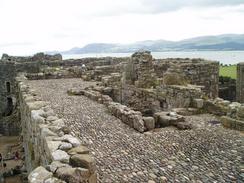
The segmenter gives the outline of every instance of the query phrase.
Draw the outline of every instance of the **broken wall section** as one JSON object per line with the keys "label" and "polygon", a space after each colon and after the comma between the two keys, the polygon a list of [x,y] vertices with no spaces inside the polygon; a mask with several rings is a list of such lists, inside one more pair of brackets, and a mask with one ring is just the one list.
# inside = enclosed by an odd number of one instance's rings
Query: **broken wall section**
{"label": "broken wall section", "polygon": [[190,84],[194,85],[203,86],[203,90],[206,96],[210,98],[217,98],[218,96],[219,68],[219,63],[214,61],[210,61],[201,59],[180,59],[182,58],[175,59],[171,58],[173,59],[157,59],[155,62],[154,67],[157,77],[161,77],[163,78],[164,73],[168,71],[170,69],[176,67],[179,71],[185,78],[188,82]]}
{"label": "broken wall section", "polygon": [[152,115],[156,112],[164,110],[170,110],[173,108],[187,108],[192,106],[192,100],[204,97],[202,90],[205,86],[190,85],[190,82],[187,76],[182,70],[184,63],[182,63],[181,67],[173,61],[166,64],[165,62],[158,62],[153,59],[151,53],[147,51],[141,51],[133,54],[131,58],[128,62],[122,74],[122,77],[120,83],[118,80],[114,80],[111,73],[110,82],[104,84],[113,88],[111,96],[114,100],[130,107],[134,110],[139,111],[146,115]]}

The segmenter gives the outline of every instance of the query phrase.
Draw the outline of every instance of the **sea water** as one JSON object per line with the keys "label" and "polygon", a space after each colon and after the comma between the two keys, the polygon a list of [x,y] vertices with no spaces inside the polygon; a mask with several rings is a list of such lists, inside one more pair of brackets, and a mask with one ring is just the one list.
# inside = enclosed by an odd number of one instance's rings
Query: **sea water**
{"label": "sea water", "polygon": [[[223,64],[236,64],[240,62],[244,62],[244,51],[172,51],[168,52],[152,52],[153,57],[158,59],[161,58],[200,58],[217,61]],[[81,54],[67,55],[63,55],[64,60],[65,59],[72,59],[91,57],[104,57],[108,56],[115,57],[127,57],[132,55],[134,53],[91,53],[89,54]]]}

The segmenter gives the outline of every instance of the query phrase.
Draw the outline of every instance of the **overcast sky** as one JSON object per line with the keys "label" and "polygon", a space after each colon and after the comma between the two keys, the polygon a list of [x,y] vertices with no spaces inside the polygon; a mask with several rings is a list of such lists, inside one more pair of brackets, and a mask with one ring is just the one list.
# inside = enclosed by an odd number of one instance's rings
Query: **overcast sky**
{"label": "overcast sky", "polygon": [[196,36],[226,34],[227,33],[244,33],[244,0],[0,0],[0,53],[6,53],[14,55],[26,55],[41,51],[59,50],[66,50],[76,46],[81,47],[89,43],[99,42],[110,43],[129,43],[137,41],[162,39],[171,40],[179,40]]}

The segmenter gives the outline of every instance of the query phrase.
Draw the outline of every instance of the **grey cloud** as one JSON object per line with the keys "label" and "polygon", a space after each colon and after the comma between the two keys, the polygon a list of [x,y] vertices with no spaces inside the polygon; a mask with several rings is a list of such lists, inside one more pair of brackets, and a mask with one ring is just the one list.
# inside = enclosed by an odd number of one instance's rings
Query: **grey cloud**
{"label": "grey cloud", "polygon": [[141,0],[141,1],[144,5],[148,7],[148,11],[149,11],[152,13],[158,13],[168,11],[178,10],[179,9],[189,7],[213,7],[230,6],[234,6],[244,4],[244,0]]}
{"label": "grey cloud", "polygon": [[240,5],[244,5],[244,0],[130,0],[128,4],[129,5],[122,6],[115,8],[108,9],[104,9],[100,11],[95,13],[96,15],[103,16],[110,16],[128,14],[128,13],[133,14],[155,14],[174,11],[184,8],[205,7],[219,7],[228,6],[230,7]]}

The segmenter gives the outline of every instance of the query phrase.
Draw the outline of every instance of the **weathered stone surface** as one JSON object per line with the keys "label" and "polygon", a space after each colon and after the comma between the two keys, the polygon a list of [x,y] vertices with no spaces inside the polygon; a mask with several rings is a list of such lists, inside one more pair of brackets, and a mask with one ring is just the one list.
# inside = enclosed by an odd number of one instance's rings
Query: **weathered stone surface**
{"label": "weathered stone surface", "polygon": [[61,129],[64,133],[65,134],[70,134],[71,132],[70,128],[66,126],[62,127]]}
{"label": "weathered stone surface", "polygon": [[52,173],[47,171],[44,167],[38,167],[30,173],[28,177],[28,182],[31,183],[41,183],[46,182],[44,181],[50,178],[52,178]]}
{"label": "weathered stone surface", "polygon": [[[76,168],[76,173],[78,174],[84,179],[91,178],[88,180],[92,179],[91,174],[89,170],[85,168]],[[95,180],[97,180],[96,178]],[[90,183],[90,181],[88,182]]]}
{"label": "weathered stone surface", "polygon": [[75,154],[77,155],[72,155],[70,159],[70,162],[72,166],[79,167],[87,168],[91,173],[94,173],[96,168],[95,167],[95,160],[88,154]]}
{"label": "weathered stone surface", "polygon": [[96,172],[91,175],[90,176],[88,181],[90,182],[88,183],[97,183],[97,173]]}
{"label": "weathered stone surface", "polygon": [[194,99],[193,102],[193,107],[200,109],[203,108],[204,102],[204,100],[202,99]]}
{"label": "weathered stone surface", "polygon": [[71,89],[70,89],[66,92],[70,95],[75,95],[79,96],[80,95],[84,95],[84,90],[76,89],[77,88],[73,88]]}
{"label": "weathered stone surface", "polygon": [[32,110],[31,113],[31,118],[35,123],[40,124],[44,124],[45,123],[45,119],[39,115],[41,114],[39,110]]}
{"label": "weathered stone surface", "polygon": [[239,120],[231,118],[232,117],[225,116],[223,116],[220,118],[222,123],[224,127],[229,128],[235,129],[237,130],[244,131],[244,121]]}
{"label": "weathered stone surface", "polygon": [[51,171],[53,173],[55,173],[56,172],[58,168],[65,167],[69,168],[72,167],[67,164],[62,163],[59,161],[54,161],[49,165],[48,164],[47,169]]}
{"label": "weathered stone surface", "polygon": [[69,163],[69,159],[70,157],[65,151],[59,150],[57,150],[52,153],[52,157],[53,161],[59,161],[65,163]]}
{"label": "weathered stone surface", "polygon": [[56,173],[55,173],[58,178],[63,180],[69,183],[76,183],[81,181],[80,177],[76,172],[76,168],[68,167],[70,168],[65,167],[61,167],[57,169]]}
{"label": "weathered stone surface", "polygon": [[170,125],[175,125],[179,122],[181,122],[185,121],[184,117],[176,114],[177,113],[171,112],[172,113],[168,112],[158,112],[160,113],[155,113],[154,116],[156,123],[157,124],[161,126],[161,127],[172,126]]}
{"label": "weathered stone surface", "polygon": [[57,150],[59,147],[61,143],[61,141],[50,141],[52,140],[46,142],[47,144],[48,151],[50,151],[50,153],[51,153]]}
{"label": "weathered stone surface", "polygon": [[45,107],[47,108],[44,107],[44,108],[45,114],[44,112],[43,117],[48,118],[46,117],[52,116],[56,115],[55,114],[53,110],[49,107]]}
{"label": "weathered stone surface", "polygon": [[68,151],[68,154],[72,155],[79,154],[88,154],[89,152],[88,148],[84,146],[80,146],[76,147]]}
{"label": "weathered stone surface", "polygon": [[56,116],[48,116],[46,120],[52,122],[50,121],[54,121],[58,120],[58,117]]}
{"label": "weathered stone surface", "polygon": [[72,149],[72,147],[73,147],[71,143],[62,142],[59,147],[60,150],[62,150],[66,151]]}
{"label": "weathered stone surface", "polygon": [[244,103],[243,83],[243,62],[242,62],[238,64],[237,65],[237,72],[236,87],[236,98],[238,102],[243,103]]}
{"label": "weathered stone surface", "polygon": [[44,138],[48,136],[56,136],[58,135],[47,128],[42,128],[41,131],[41,136]]}
{"label": "weathered stone surface", "polygon": [[67,135],[65,135],[61,137],[53,139],[56,140],[61,140],[62,141],[71,143],[73,146],[73,147],[77,147],[82,144],[80,142],[76,137],[74,137],[71,135],[65,134]]}
{"label": "weathered stone surface", "polygon": [[133,125],[134,129],[135,129],[140,132],[144,132],[145,131],[144,122],[142,118],[142,116],[138,115],[133,115],[132,117]]}
{"label": "weathered stone surface", "polygon": [[94,182],[89,182],[88,180],[91,174],[90,173],[88,169],[80,168],[71,168],[63,167],[65,168],[60,167],[56,172],[57,177],[69,183],[73,183],[84,182],[92,183]]}
{"label": "weathered stone surface", "polygon": [[[45,114],[44,110],[40,109],[38,110],[32,110],[31,112],[33,116],[38,115],[42,116],[43,118],[44,116],[44,112]],[[32,95],[32,97],[33,97],[33,96]]]}
{"label": "weathered stone surface", "polygon": [[44,181],[44,183],[65,183],[65,182],[61,180],[54,177],[50,178]]}
{"label": "weathered stone surface", "polygon": [[29,102],[28,105],[30,110],[38,110],[42,107],[46,105],[46,102],[42,101],[36,101],[34,102]]}
{"label": "weathered stone surface", "polygon": [[163,83],[166,85],[186,85],[187,83],[186,79],[183,77],[182,76],[182,75],[178,73],[174,73],[170,72],[171,73],[165,73],[163,79]]}
{"label": "weathered stone surface", "polygon": [[113,88],[111,87],[105,87],[102,92],[104,92],[102,93],[108,96],[112,94],[112,92]]}
{"label": "weathered stone surface", "polygon": [[178,124],[177,122],[175,126],[180,130],[187,130],[192,129],[192,124],[188,122],[178,122]]}
{"label": "weathered stone surface", "polygon": [[208,101],[204,101],[204,107],[203,107],[206,112],[214,114],[219,116],[226,115],[227,111],[228,111],[228,107],[217,105],[212,101],[206,100]]}
{"label": "weathered stone surface", "polygon": [[145,127],[141,112],[132,110],[124,105],[123,105],[119,103],[114,102],[110,102],[108,106],[108,110],[115,116],[120,119],[126,124],[138,131],[140,132],[144,132],[145,131]]}
{"label": "weathered stone surface", "polygon": [[241,106],[238,108],[237,115],[240,119],[244,119],[244,106]]}
{"label": "weathered stone surface", "polygon": [[198,109],[194,108],[173,108],[172,111],[177,113],[178,114],[183,116],[187,116],[196,115],[200,113],[200,111]]}
{"label": "weathered stone surface", "polygon": [[144,120],[145,127],[147,130],[151,130],[155,128],[155,121],[153,117],[143,117],[143,122]]}

